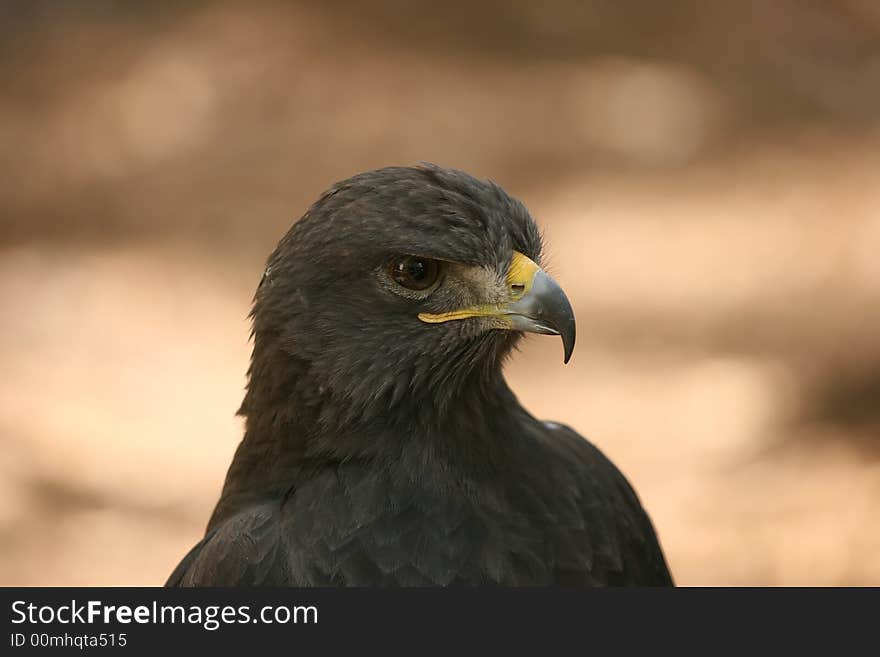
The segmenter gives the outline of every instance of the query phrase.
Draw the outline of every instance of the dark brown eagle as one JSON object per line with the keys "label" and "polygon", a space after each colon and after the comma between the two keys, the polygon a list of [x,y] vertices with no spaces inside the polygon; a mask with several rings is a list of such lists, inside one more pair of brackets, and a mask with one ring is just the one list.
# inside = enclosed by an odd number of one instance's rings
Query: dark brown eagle
{"label": "dark brown eagle", "polygon": [[170,586],[196,586],[671,585],[671,577],[650,521],[625,477],[596,447],[563,424],[538,420],[522,407],[502,375],[503,362],[524,331],[561,336],[567,363],[575,343],[575,316],[561,287],[540,268],[542,246],[538,229],[524,206],[496,185],[458,171],[427,166],[386,168],[361,174],[334,185],[294,224],[270,257],[253,306],[253,350],[247,392],[240,410],[247,424],[204,538],[186,555],[167,581]]}

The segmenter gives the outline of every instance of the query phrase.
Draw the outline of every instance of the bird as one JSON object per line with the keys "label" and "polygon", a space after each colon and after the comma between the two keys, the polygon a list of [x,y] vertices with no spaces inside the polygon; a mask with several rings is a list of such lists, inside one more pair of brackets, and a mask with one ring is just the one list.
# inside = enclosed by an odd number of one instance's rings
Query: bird
{"label": "bird", "polygon": [[537,420],[519,402],[504,377],[503,366],[525,333],[561,336],[564,363],[573,355],[576,326],[573,308],[559,284],[542,267],[542,235],[525,206],[497,184],[454,169],[424,163],[369,170],[332,185],[289,229],[270,256],[254,296],[251,314],[253,347],[245,395],[238,414],[244,417],[244,431],[205,533],[169,576],[165,586],[329,586],[333,587],[476,586],[670,586],[674,583],[651,521],[626,477],[597,447],[563,423]]}

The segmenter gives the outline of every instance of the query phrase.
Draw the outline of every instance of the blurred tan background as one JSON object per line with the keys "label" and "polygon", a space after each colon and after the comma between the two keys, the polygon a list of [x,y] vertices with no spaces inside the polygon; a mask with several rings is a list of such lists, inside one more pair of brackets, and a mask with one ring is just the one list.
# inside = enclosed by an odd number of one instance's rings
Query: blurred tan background
{"label": "blurred tan background", "polygon": [[242,429],[236,410],[249,355],[247,311],[264,259],[290,224],[332,182],[371,167],[431,161],[495,179],[525,202],[545,229],[550,267],[577,306],[580,340],[572,364],[563,368],[559,340],[531,338],[509,368],[512,385],[535,415],[568,422],[599,445],[629,475],[655,522],[676,578],[680,584],[880,584],[880,5],[872,0],[666,3],[565,0],[486,2],[389,0],[364,2],[190,3],[184,8],[110,2],[10,2],[0,8],[0,576],[2,584],[160,584],[202,532]]}

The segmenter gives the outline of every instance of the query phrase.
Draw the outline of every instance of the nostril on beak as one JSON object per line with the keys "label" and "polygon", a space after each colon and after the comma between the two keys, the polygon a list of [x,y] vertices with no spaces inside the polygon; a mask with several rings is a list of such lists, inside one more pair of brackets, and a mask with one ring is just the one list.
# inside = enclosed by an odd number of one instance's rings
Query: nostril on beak
{"label": "nostril on beak", "polygon": [[524,293],[525,289],[525,284],[512,284],[510,287],[513,294],[516,295],[520,295]]}

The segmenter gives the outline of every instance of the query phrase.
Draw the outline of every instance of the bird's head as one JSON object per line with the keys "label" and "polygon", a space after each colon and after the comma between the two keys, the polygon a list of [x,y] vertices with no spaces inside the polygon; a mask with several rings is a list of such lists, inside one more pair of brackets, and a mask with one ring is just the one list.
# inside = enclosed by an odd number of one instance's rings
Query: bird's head
{"label": "bird's head", "polygon": [[526,208],[493,183],[476,180],[463,172],[427,166],[386,168],[361,174],[334,185],[296,222],[271,255],[255,299],[253,314],[255,347],[249,392],[271,381],[284,381],[281,368],[290,367],[306,382],[315,398],[329,395],[353,418],[374,408],[388,411],[405,400],[441,407],[470,381],[486,381],[500,374],[501,361],[524,331],[562,336],[565,363],[570,357],[575,343],[575,319],[569,301],[557,283],[541,269],[541,237]]}

